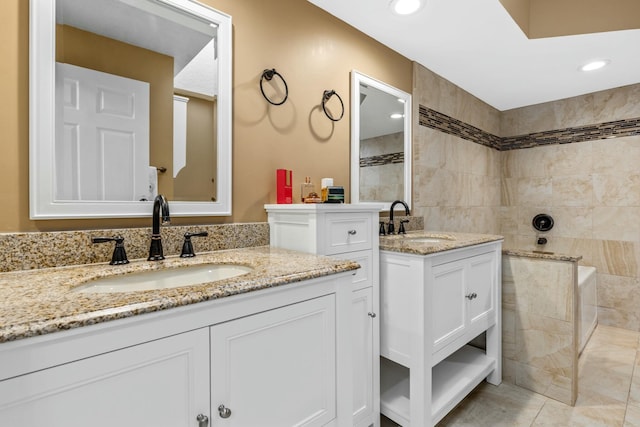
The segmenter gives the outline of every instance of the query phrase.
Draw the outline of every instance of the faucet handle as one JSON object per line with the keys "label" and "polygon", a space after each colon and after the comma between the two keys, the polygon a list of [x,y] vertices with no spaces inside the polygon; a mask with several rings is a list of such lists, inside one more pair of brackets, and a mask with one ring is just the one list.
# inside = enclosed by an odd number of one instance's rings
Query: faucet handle
{"label": "faucet handle", "polygon": [[379,222],[380,226],[379,231],[379,235],[383,236],[387,234],[386,233],[384,226],[385,225],[384,221],[381,221]]}
{"label": "faucet handle", "polygon": [[195,255],[192,242],[191,241],[191,237],[204,237],[208,236],[208,232],[203,232],[194,233],[186,232],[184,235],[184,240],[182,249],[180,257],[184,258],[189,257],[194,257]]}
{"label": "faucet handle", "polygon": [[409,223],[409,220],[405,219],[400,221],[400,226],[398,232],[398,234],[406,234],[406,232],[404,224]]}
{"label": "faucet handle", "polygon": [[390,236],[391,235],[395,233],[395,228],[393,220],[390,220],[388,224],[388,228],[387,232]]}
{"label": "faucet handle", "polygon": [[117,236],[115,237],[96,237],[92,238],[92,243],[102,243],[114,241],[116,242],[112,258],[109,264],[112,265],[120,265],[129,263],[126,253],[124,243],[124,237]]}

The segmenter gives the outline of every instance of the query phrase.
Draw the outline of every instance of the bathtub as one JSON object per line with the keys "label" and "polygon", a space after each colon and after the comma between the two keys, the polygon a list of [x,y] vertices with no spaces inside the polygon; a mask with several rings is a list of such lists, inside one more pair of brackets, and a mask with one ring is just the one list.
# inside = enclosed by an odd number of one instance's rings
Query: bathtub
{"label": "bathtub", "polygon": [[587,266],[578,266],[578,317],[579,353],[581,353],[586,345],[597,324],[597,307],[596,268]]}

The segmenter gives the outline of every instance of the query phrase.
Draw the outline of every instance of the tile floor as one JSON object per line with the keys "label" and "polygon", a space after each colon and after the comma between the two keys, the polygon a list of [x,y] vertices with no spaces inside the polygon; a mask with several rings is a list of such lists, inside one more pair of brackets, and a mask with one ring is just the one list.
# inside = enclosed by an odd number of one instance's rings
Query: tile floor
{"label": "tile floor", "polygon": [[[572,407],[511,384],[503,383],[498,387],[483,383],[479,386],[448,415],[436,427],[490,427],[551,426],[591,427],[608,426],[640,427],[640,333],[628,330],[598,325],[579,361],[579,391],[576,405]],[[396,427],[395,423],[383,417],[382,427]]]}

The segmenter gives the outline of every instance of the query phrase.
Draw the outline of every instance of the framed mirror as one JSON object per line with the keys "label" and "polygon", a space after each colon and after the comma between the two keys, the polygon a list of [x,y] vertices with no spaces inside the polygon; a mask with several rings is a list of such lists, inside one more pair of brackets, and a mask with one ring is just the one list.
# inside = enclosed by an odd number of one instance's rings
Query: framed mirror
{"label": "framed mirror", "polygon": [[193,0],[30,0],[30,219],[141,217],[151,216],[153,197],[162,193],[170,202],[172,216],[222,216],[231,214],[232,94],[232,62],[231,17]]}
{"label": "framed mirror", "polygon": [[394,87],[367,76],[354,70],[351,74],[351,199],[352,203],[384,203],[384,209],[389,209],[392,202],[396,200],[403,200],[411,207],[411,95]]}

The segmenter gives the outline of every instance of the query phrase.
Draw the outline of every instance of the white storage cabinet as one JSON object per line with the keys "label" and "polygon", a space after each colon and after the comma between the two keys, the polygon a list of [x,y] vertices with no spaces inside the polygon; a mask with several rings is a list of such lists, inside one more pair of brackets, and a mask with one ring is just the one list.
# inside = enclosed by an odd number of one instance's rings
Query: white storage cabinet
{"label": "white storage cabinet", "polygon": [[353,427],[379,426],[380,421],[379,378],[379,240],[378,234],[379,214],[383,205],[321,204],[294,204],[290,205],[266,205],[270,230],[271,246],[352,260],[362,265],[353,277],[351,288],[352,293],[351,344],[353,356]]}

